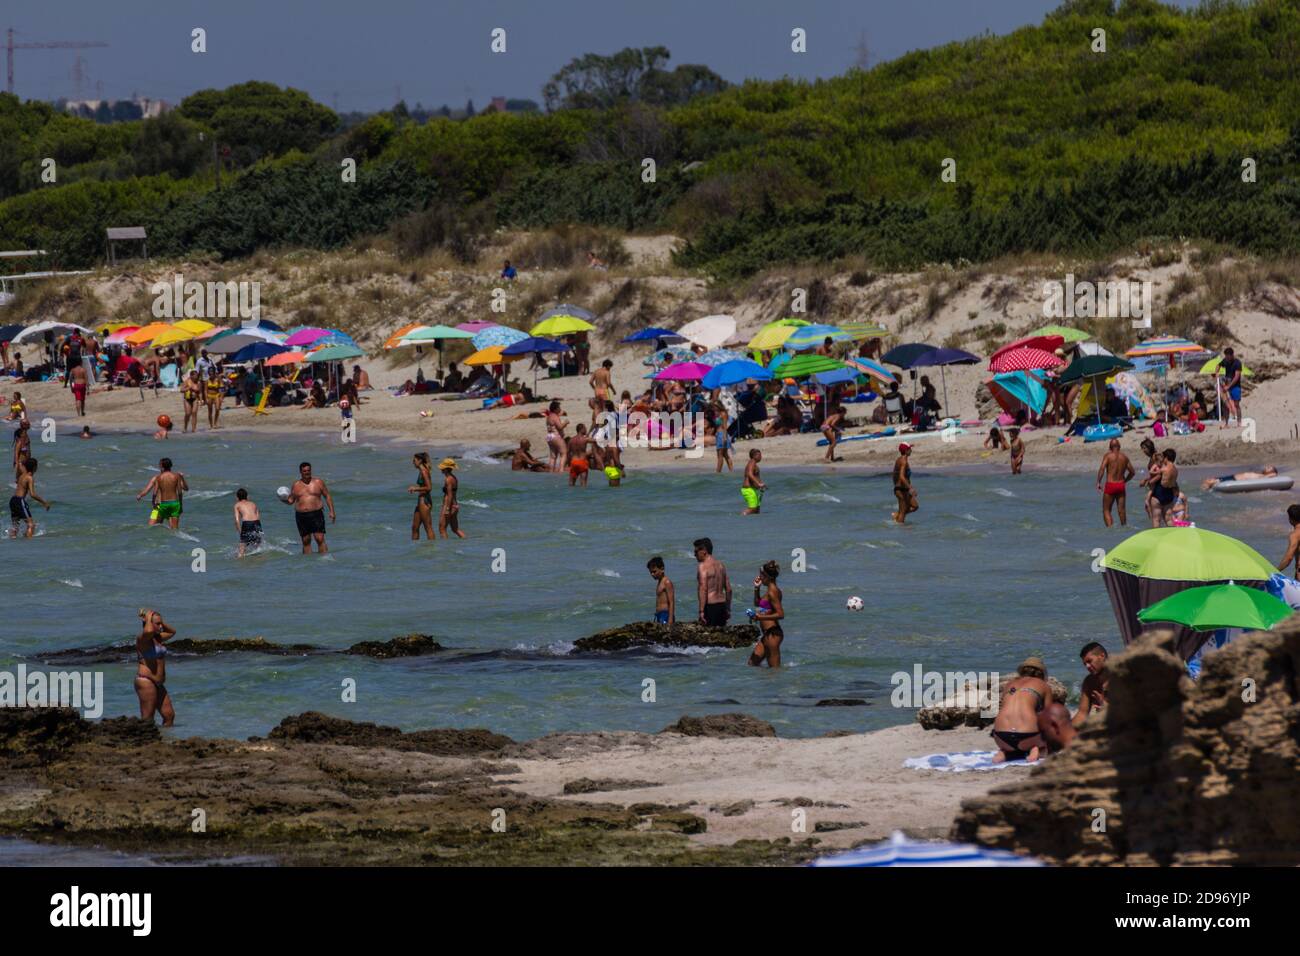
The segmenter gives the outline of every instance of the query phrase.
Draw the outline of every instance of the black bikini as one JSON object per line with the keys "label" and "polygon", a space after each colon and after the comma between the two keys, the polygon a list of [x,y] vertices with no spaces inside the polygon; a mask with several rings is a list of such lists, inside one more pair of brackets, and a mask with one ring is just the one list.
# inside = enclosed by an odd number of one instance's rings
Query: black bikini
{"label": "black bikini", "polygon": [[[1011,752],[1003,751],[1007,759],[1020,759],[1026,757],[1027,753],[1020,748],[1020,743],[1025,740],[1039,736],[1040,731],[1026,732],[1003,731],[995,730],[990,733],[994,738],[999,739],[1011,748]],[[1026,686],[1022,688],[1012,687],[1007,691],[1008,697],[1021,689],[1033,694],[1037,699],[1036,712],[1041,712],[1044,705],[1043,695],[1034,688]]]}

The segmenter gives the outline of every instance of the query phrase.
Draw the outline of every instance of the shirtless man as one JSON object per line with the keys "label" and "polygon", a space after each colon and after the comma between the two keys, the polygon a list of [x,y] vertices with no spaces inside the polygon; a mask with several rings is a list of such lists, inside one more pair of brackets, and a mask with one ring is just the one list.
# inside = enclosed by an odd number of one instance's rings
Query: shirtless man
{"label": "shirtless man", "polygon": [[300,478],[293,483],[285,503],[293,505],[298,532],[302,540],[303,554],[312,553],[311,543],[314,538],[318,553],[323,554],[329,552],[325,541],[326,531],[322,499],[328,507],[330,522],[337,520],[332,497],[323,479],[313,477],[311,464],[303,461],[300,465]]}
{"label": "shirtless man", "polygon": [[[1126,526],[1126,483],[1134,477],[1136,472],[1129,458],[1123,453],[1119,439],[1110,439],[1108,452],[1103,456],[1097,475],[1097,488],[1102,494],[1103,521],[1106,527],[1113,527],[1112,507],[1118,504],[1120,526]],[[1103,475],[1106,481],[1103,486]]]}
{"label": "shirtless man", "polygon": [[1025,660],[1017,669],[1017,676],[1003,683],[1001,688],[999,710],[993,725],[992,735],[999,749],[993,758],[994,763],[1017,759],[1026,759],[1028,763],[1038,761],[1041,751],[1046,745],[1039,728],[1039,714],[1051,698],[1051,690],[1046,681],[1046,668],[1040,658],[1032,657]]}
{"label": "shirtless man", "polygon": [[137,496],[137,502],[147,494],[153,494],[157,500],[149,518],[149,526],[160,524],[163,520],[167,520],[171,529],[178,529],[182,509],[182,492],[189,490],[187,482],[183,474],[172,470],[172,462],[170,458],[162,458],[159,463],[159,474],[152,477],[145,487]]}
{"label": "shirtless man", "polygon": [[17,538],[20,522],[26,522],[27,528],[25,536],[29,538],[35,537],[36,523],[27,500],[28,496],[44,506],[47,511],[51,508],[50,503],[37,494],[34,484],[34,477],[38,463],[36,459],[28,458],[23,464],[23,470],[17,479],[15,491],[9,502],[12,522],[9,538]]}
{"label": "shirtless man", "polygon": [[596,443],[588,436],[586,425],[579,423],[576,428],[576,433],[573,437],[566,440],[566,459],[565,463],[568,470],[570,488],[576,485],[579,479],[582,486],[586,488],[590,465],[587,457],[589,453],[588,449]]}
{"label": "shirtless man", "polygon": [[1285,555],[1278,566],[1278,570],[1285,573],[1290,567],[1292,571],[1293,579],[1300,580],[1300,504],[1293,504],[1287,508],[1287,517],[1291,525],[1291,530]]}
{"label": "shirtless man", "polygon": [[1150,485],[1154,500],[1152,510],[1153,527],[1170,526],[1170,512],[1176,504],[1179,495],[1178,470],[1176,463],[1176,450],[1167,448],[1160,456],[1159,470],[1155,475]]}
{"label": "shirtless man", "polygon": [[604,410],[606,402],[614,391],[611,378],[611,371],[613,364],[611,360],[605,359],[600,366],[591,376],[589,383],[593,390],[598,410]]}
{"label": "shirtless man", "polygon": [[547,465],[532,456],[530,452],[530,440],[522,439],[519,447],[513,454],[511,463],[512,471],[524,471],[541,472],[547,470]]}
{"label": "shirtless man", "polygon": [[710,538],[705,537],[695,541],[693,545],[697,563],[697,593],[700,622],[713,627],[724,627],[730,618],[732,591],[725,566],[713,556],[713,544]]}
{"label": "shirtless man", "polygon": [[1044,707],[1043,711],[1038,716],[1038,723],[1040,734],[1046,743],[1049,751],[1053,753],[1058,752],[1071,744],[1077,734],[1068,710],[1061,702],[1053,701]]}
{"label": "shirtless man", "polygon": [[237,500],[234,506],[234,520],[240,542],[237,557],[243,558],[248,547],[259,548],[263,542],[263,531],[260,520],[260,511],[257,505],[248,498],[248,493],[243,487],[236,491]]}
{"label": "shirtless man", "polygon": [[762,459],[762,453],[760,449],[752,448],[749,452],[749,458],[745,468],[742,484],[741,493],[746,505],[746,509],[741,515],[748,515],[759,514],[763,494],[768,487],[761,481],[759,465]]}
{"label": "shirtless man", "polygon": [[1072,719],[1073,727],[1082,727],[1086,719],[1093,710],[1100,710],[1106,706],[1109,675],[1106,666],[1109,654],[1099,642],[1091,642],[1082,648],[1080,655],[1088,674],[1081,687],[1079,707]]}
{"label": "shirtless man", "polygon": [[24,462],[30,458],[30,423],[25,419],[20,422],[14,436],[13,462],[16,481],[24,471]]}
{"label": "shirtless man", "polygon": [[1279,473],[1277,467],[1269,464],[1259,471],[1244,471],[1222,476],[1205,479],[1202,483],[1201,488],[1206,491],[1210,490],[1220,483],[1227,481],[1237,481],[1256,480],[1277,477]]}
{"label": "shirtless man", "polygon": [[88,385],[88,378],[86,370],[83,364],[78,364],[71,367],[69,374],[70,383],[78,415],[85,416],[85,402]]}

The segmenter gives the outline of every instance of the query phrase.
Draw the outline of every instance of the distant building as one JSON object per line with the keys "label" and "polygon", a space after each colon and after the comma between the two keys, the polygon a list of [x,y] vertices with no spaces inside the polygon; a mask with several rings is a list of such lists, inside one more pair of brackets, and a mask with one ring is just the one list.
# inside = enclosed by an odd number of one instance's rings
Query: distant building
{"label": "distant building", "polygon": [[129,99],[112,100],[98,99],[64,100],[60,102],[64,111],[80,117],[103,122],[128,121],[135,119],[148,119],[157,118],[172,108],[171,104],[163,100],[146,97],[135,96]]}

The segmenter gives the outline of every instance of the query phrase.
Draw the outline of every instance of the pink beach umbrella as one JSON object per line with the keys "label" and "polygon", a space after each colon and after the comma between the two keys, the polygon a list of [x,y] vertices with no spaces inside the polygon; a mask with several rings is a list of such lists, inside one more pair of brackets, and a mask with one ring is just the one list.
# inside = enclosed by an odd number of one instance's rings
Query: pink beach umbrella
{"label": "pink beach umbrella", "polygon": [[454,327],[459,330],[466,331],[475,334],[485,329],[500,325],[494,322],[481,320],[476,320],[458,324]]}
{"label": "pink beach umbrella", "polygon": [[308,327],[296,331],[284,340],[284,344],[292,347],[309,346],[319,340],[332,334],[332,330],[315,327]]}
{"label": "pink beach umbrella", "polygon": [[697,362],[687,361],[673,364],[668,366],[655,375],[654,379],[658,381],[700,381],[711,371],[713,367]]}

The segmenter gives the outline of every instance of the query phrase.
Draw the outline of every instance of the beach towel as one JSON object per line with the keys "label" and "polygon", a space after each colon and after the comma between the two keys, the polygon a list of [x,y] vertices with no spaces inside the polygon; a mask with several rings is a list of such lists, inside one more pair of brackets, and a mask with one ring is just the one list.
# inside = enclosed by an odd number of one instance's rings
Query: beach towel
{"label": "beach towel", "polygon": [[1020,759],[996,763],[992,762],[996,752],[991,750],[929,755],[922,757],[904,759],[903,766],[910,769],[960,773],[958,772],[1000,770],[1017,766],[1037,766]]}
{"label": "beach towel", "polygon": [[159,384],[164,388],[171,389],[175,389],[179,387],[179,370],[175,364],[168,364],[161,369],[159,376]]}

